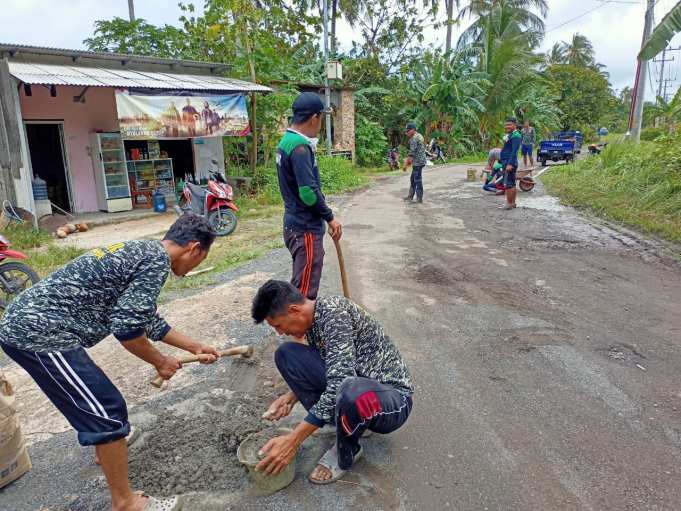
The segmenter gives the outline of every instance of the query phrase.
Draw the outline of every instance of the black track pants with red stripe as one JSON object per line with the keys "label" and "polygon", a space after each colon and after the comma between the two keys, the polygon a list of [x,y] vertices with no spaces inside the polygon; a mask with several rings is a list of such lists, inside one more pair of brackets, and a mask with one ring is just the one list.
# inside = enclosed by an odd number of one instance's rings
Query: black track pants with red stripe
{"label": "black track pants with red stripe", "polygon": [[[364,431],[368,429],[376,433],[385,434],[391,433],[401,427],[409,417],[412,407],[412,397],[393,387],[379,382],[374,379],[356,376],[346,378],[339,387],[336,396],[335,418],[339,467],[346,471],[352,466],[354,455],[359,451],[359,439]],[[280,373],[303,407],[308,410],[315,404],[326,389],[326,366],[318,351],[310,346],[294,342],[284,342],[275,353],[275,362]]]}
{"label": "black track pants with red stripe", "polygon": [[310,299],[316,299],[318,293],[322,272],[324,255],[323,238],[323,234],[312,232],[302,232],[293,230],[288,228],[284,228],[284,241],[292,257],[292,274],[291,283],[300,290],[302,294]]}

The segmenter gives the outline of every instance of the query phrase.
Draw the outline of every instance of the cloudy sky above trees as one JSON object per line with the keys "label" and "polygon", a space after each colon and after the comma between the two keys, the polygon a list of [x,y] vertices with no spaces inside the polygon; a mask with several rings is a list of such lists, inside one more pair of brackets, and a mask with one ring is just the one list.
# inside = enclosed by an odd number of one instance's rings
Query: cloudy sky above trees
{"label": "cloudy sky above trees", "polygon": [[[635,57],[641,41],[645,0],[548,0],[550,11],[546,21],[547,33],[541,49],[547,50],[556,42],[570,39],[574,31],[586,35],[592,42],[596,51],[596,60],[607,66],[613,88],[617,90],[632,85],[635,68]],[[91,35],[95,20],[128,16],[127,0],[3,0],[3,8],[0,12],[0,42],[69,48],[83,48],[83,40]],[[181,11],[174,0],[135,0],[136,16],[154,24],[177,24]],[[678,79],[673,86],[677,88],[681,80],[681,52],[675,52],[675,60],[668,68],[672,78]],[[658,0],[655,17],[658,22],[676,0]],[[444,44],[444,29],[437,31],[430,29],[427,34],[427,43]],[[342,22],[339,27],[339,42],[350,41],[354,38],[352,29]],[[647,96],[652,98],[651,87],[657,87],[656,80],[658,76],[657,64],[651,64],[652,86],[648,83]],[[195,0],[199,12],[204,1]]]}

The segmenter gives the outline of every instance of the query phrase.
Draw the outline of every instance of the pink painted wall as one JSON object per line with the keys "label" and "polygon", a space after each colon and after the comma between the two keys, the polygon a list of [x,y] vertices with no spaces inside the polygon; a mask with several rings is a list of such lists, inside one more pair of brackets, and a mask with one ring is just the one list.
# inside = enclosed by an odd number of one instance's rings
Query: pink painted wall
{"label": "pink painted wall", "polygon": [[113,88],[93,87],[87,90],[84,103],[75,103],[72,98],[82,93],[82,87],[57,86],[57,97],[51,97],[47,88],[33,85],[31,97],[26,97],[22,86],[20,90],[21,111],[24,120],[38,120],[63,121],[68,162],[71,180],[74,208],[76,212],[97,211],[98,207],[92,162],[90,154],[90,133],[98,130],[105,131],[119,131]]}

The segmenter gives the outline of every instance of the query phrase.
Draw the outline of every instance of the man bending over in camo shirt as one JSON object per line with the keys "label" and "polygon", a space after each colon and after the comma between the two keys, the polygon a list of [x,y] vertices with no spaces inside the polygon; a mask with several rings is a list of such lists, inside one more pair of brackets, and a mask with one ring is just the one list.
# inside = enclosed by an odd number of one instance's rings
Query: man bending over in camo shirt
{"label": "man bending over in camo shirt", "polygon": [[279,333],[301,338],[307,335],[307,345],[296,342],[285,342],[275,352],[275,361],[278,369],[291,390],[273,402],[263,417],[276,420],[288,415],[296,402],[300,401],[308,414],[292,433],[272,439],[262,450],[266,456],[256,468],[269,474],[278,474],[293,460],[302,442],[316,430],[328,423],[336,426],[336,443],[321,459],[308,479],[314,484],[328,484],[340,478],[363,453],[358,440],[366,430],[384,434],[393,432],[405,423],[411,411],[413,388],[408,370],[397,349],[378,323],[354,303],[342,297],[326,297],[315,300],[306,299],[292,284],[281,281],[270,280],[259,289],[252,306],[252,316],[257,324],[265,321]]}
{"label": "man bending over in camo shirt", "polygon": [[97,249],[74,260],[18,296],[7,309],[0,323],[0,345],[7,355],[24,368],[75,429],[80,445],[93,445],[110,489],[113,511],[172,511],[179,508],[178,497],[158,499],[133,493],[128,478],[128,456],[126,438],[130,431],[125,400],[103,371],[89,357],[84,348],[92,347],[110,334],[114,335],[126,350],[152,365],[164,379],[170,379],[182,365],[176,358],[161,354],[149,340],[160,341],[195,354],[208,354],[207,361],[214,362],[219,355],[214,347],[198,342],[171,328],[156,312],[156,301],[170,271],[179,276],[186,274],[204,260],[214,239],[214,235],[205,220],[195,215],[184,215],[173,224],[162,241],[141,240],[115,244],[103,249]]}

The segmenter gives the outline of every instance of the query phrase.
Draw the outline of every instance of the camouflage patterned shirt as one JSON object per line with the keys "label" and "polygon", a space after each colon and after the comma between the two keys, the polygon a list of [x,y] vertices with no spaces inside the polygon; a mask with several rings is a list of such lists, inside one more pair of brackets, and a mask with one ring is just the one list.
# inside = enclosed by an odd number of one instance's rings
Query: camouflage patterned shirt
{"label": "camouflage patterned shirt", "polygon": [[333,422],[337,391],[342,382],[348,377],[357,376],[375,379],[381,383],[392,386],[403,393],[411,395],[414,391],[409,372],[397,348],[383,330],[382,326],[357,305],[344,297],[333,296],[319,298],[315,305],[314,321],[312,327],[307,333],[308,344],[318,350],[326,365],[327,387],[317,403],[308,412],[324,422]]}
{"label": "camouflage patterned shirt", "polygon": [[115,244],[102,249],[96,249],[72,261],[32,287],[23,292],[10,304],[0,322],[0,341],[19,349],[41,352],[69,350],[80,346],[91,347],[112,333],[120,341],[132,340],[145,333],[151,340],[160,341],[171,328],[157,313],[156,301],[170,271],[170,259],[162,244],[158,241],[139,240]]}
{"label": "camouflage patterned shirt", "polygon": [[412,158],[412,166],[425,166],[427,161],[426,148],[423,136],[419,133],[415,133],[409,140],[409,145],[408,156]]}

